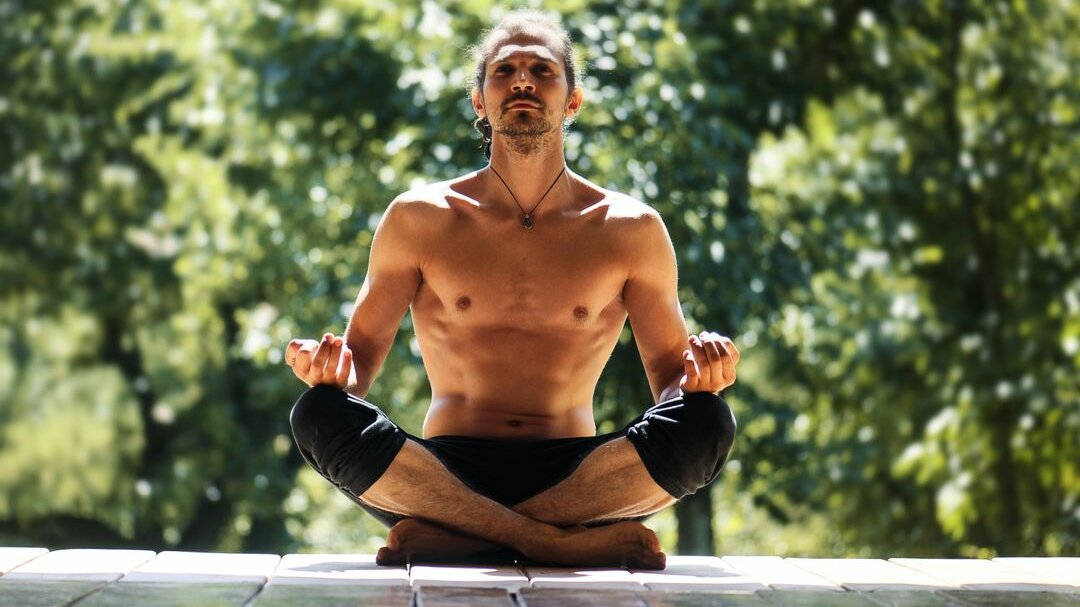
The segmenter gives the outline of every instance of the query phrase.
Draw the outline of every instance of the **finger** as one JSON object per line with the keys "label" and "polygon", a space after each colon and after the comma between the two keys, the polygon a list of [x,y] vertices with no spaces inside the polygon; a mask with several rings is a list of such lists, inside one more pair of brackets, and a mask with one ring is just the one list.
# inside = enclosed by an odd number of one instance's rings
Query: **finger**
{"label": "finger", "polygon": [[285,362],[290,365],[294,364],[300,352],[307,347],[313,351],[318,342],[310,339],[293,339],[286,348],[285,358]]}
{"label": "finger", "polygon": [[700,381],[703,386],[710,386],[712,383],[712,377],[708,362],[708,358],[701,340],[699,336],[694,335],[689,337],[689,341],[694,358],[697,363]]}
{"label": "finger", "polygon": [[325,366],[330,354],[331,343],[330,345],[331,334],[326,334],[316,348],[314,357],[311,366],[316,373],[320,373]]}
{"label": "finger", "polygon": [[332,337],[329,343],[329,352],[324,366],[321,370],[323,383],[332,383],[336,378],[338,369],[340,364],[342,341],[340,338]]}
{"label": "finger", "polygon": [[728,367],[734,366],[734,359],[731,358],[731,354],[726,347],[726,342],[730,340],[722,335],[715,333],[707,333],[705,336],[705,348],[708,353],[708,361],[713,362],[713,355],[716,354],[716,362],[713,366],[713,378],[723,376],[727,373]]}
{"label": "finger", "polygon": [[736,368],[738,361],[738,353],[733,341],[729,338],[713,333],[718,340],[718,344],[722,358],[721,375],[726,386],[733,384],[735,382]]}
{"label": "finger", "polygon": [[284,360],[285,364],[291,366],[295,361],[298,352],[303,342],[301,339],[292,339],[287,345],[284,355]]}
{"label": "finger", "polygon": [[311,341],[303,344],[297,354],[292,366],[294,373],[301,379],[307,381],[306,377],[311,367],[315,348],[318,342]]}
{"label": "finger", "polygon": [[726,387],[735,383],[736,375],[736,367],[738,362],[737,353],[733,342],[728,338],[721,336],[721,340],[718,345],[721,346],[723,355],[722,366],[722,376]]}
{"label": "finger", "polygon": [[734,364],[731,358],[718,342],[710,340],[706,344],[706,348],[710,358],[710,371],[713,382],[710,386],[710,391],[716,392],[723,389],[734,382],[728,378],[734,373]]}
{"label": "finger", "polygon": [[350,349],[345,345],[343,352],[341,364],[336,380],[337,385],[344,388],[348,385],[348,382],[351,375],[352,365],[352,354]]}
{"label": "finger", "polygon": [[700,377],[696,363],[690,350],[684,350],[683,355],[684,375],[680,387],[686,392],[691,392],[698,391],[698,386]]}
{"label": "finger", "polygon": [[734,342],[731,338],[721,335],[717,335],[724,350],[731,356],[734,363],[738,365],[741,356]]}
{"label": "finger", "polygon": [[723,360],[726,356],[726,352],[722,347],[718,339],[714,337],[712,333],[703,333],[702,341],[712,376],[716,378],[718,374],[722,369],[722,364]]}

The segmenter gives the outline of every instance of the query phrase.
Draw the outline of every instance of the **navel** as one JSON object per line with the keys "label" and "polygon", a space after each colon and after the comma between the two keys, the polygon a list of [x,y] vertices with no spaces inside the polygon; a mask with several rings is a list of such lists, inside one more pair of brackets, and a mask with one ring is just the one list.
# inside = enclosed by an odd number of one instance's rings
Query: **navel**
{"label": "navel", "polygon": [[455,305],[457,310],[462,311],[468,310],[471,305],[471,299],[467,296],[460,296],[456,301]]}
{"label": "navel", "polygon": [[519,420],[509,420],[506,422],[509,427],[517,428],[522,426],[523,422]]}
{"label": "navel", "polygon": [[578,306],[574,308],[574,315],[577,320],[584,320],[588,318],[589,314],[588,309],[584,306]]}

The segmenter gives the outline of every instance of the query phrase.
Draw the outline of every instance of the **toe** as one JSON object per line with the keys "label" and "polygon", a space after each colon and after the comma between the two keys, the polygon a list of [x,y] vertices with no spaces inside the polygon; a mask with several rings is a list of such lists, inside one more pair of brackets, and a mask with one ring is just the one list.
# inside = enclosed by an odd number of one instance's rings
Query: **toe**
{"label": "toe", "polygon": [[403,556],[396,553],[387,547],[382,547],[377,551],[375,559],[377,565],[384,566],[399,566],[405,564]]}
{"label": "toe", "polygon": [[381,565],[387,565],[388,560],[392,558],[393,553],[390,549],[386,547],[381,547],[377,552],[375,558],[376,564]]}
{"label": "toe", "polygon": [[658,537],[652,530],[646,528],[646,532],[644,536],[644,546],[648,549],[654,552],[660,552],[661,549]]}
{"label": "toe", "polygon": [[647,570],[661,570],[665,568],[666,564],[666,556],[662,551],[638,550],[632,554],[628,560],[632,568]]}
{"label": "toe", "polygon": [[404,519],[396,524],[387,531],[386,547],[395,552],[402,552],[402,545],[403,541],[409,534],[412,524],[412,519]]}

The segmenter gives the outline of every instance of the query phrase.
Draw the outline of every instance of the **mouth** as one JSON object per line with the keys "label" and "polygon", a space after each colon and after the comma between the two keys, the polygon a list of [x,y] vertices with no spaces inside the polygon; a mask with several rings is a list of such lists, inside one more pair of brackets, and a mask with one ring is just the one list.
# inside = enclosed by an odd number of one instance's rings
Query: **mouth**
{"label": "mouth", "polygon": [[506,106],[507,110],[524,109],[539,109],[540,106],[537,102],[526,99],[519,98],[511,101]]}

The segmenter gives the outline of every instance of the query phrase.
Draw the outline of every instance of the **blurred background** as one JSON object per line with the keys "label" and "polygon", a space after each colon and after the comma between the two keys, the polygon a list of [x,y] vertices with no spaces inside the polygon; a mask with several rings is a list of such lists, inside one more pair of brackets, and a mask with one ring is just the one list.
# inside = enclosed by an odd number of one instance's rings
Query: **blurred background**
{"label": "blurred background", "polygon": [[[1063,0],[791,1],[552,0],[541,7],[562,13],[586,69],[586,106],[567,138],[569,167],[602,185],[638,196],[663,214],[678,252],[682,300],[692,332],[706,328],[733,336],[743,354],[738,383],[725,393],[740,421],[740,435],[725,473],[712,487],[649,520],[670,553],[917,557],[1080,554],[1080,36],[1080,3]],[[449,178],[485,165],[466,94],[470,45],[510,7],[484,0],[394,1],[0,0],[0,544],[238,551],[375,551],[385,530],[304,465],[289,434],[287,415],[302,387],[281,361],[289,338],[341,332],[365,273],[371,234],[390,199],[412,185]],[[417,433],[430,396],[408,316],[370,396],[407,429]],[[600,432],[618,428],[653,402],[631,334],[627,328],[597,391]]]}

